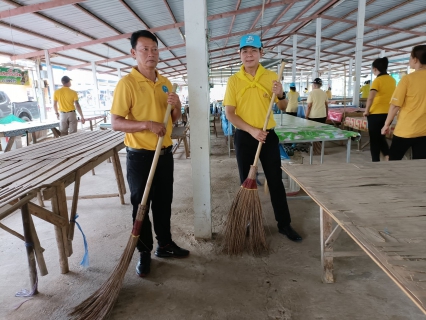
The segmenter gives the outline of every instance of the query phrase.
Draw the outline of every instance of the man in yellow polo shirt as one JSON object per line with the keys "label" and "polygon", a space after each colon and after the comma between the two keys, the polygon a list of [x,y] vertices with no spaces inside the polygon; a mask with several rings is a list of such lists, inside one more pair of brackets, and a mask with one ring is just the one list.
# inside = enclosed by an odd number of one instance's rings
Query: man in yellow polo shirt
{"label": "man in yellow polo shirt", "polygon": [[[63,76],[61,80],[63,87],[55,91],[54,96],[54,104],[53,106],[58,120],[60,120],[60,128],[61,136],[77,132],[77,120],[76,109],[80,113],[82,125],[85,121],[78,99],[78,95],[76,91],[70,89],[71,85],[71,79],[67,76]],[[59,109],[58,106],[58,101],[59,103]]]}
{"label": "man in yellow polo shirt", "polygon": [[266,132],[262,130],[273,92],[277,95],[276,102],[280,110],[285,110],[288,104],[281,83],[277,81],[277,74],[264,68],[259,62],[263,52],[260,36],[250,34],[242,37],[240,41],[240,57],[243,64],[240,71],[230,77],[227,84],[224,102],[226,115],[230,122],[237,128],[234,138],[234,142],[241,184],[247,178],[250,167],[253,163],[259,142],[264,143],[261,150],[260,159],[270,190],[270,195],[279,232],[285,235],[294,242],[302,240],[301,236],[290,226],[291,220],[284,187],[282,180],[282,174],[279,147],[279,140],[274,130],[276,124],[273,116],[269,120]]}
{"label": "man in yellow polo shirt", "polygon": [[[173,242],[170,229],[171,208],[173,193],[173,160],[171,135],[173,122],[177,121],[181,115],[181,105],[179,97],[176,93],[172,93],[172,86],[169,80],[158,73],[156,69],[159,60],[158,41],[154,34],[146,30],[141,30],[131,34],[131,54],[136,60],[138,66],[133,67],[130,73],[119,81],[115,90],[111,111],[111,122],[113,130],[126,132],[124,142],[127,147],[127,178],[131,194],[131,201],[133,208],[133,223],[143,195],[157,144],[158,137],[164,136],[163,145],[154,177],[147,206],[151,208],[155,233],[158,243],[155,255],[162,258],[171,257],[185,257],[189,255],[189,251],[181,248]],[[151,254],[153,247],[153,240],[151,224],[148,213],[143,220],[137,245],[140,255],[140,260],[136,267],[136,272],[140,277],[144,277],[150,272]],[[162,123],[168,104],[172,104],[171,118],[166,126]]]}

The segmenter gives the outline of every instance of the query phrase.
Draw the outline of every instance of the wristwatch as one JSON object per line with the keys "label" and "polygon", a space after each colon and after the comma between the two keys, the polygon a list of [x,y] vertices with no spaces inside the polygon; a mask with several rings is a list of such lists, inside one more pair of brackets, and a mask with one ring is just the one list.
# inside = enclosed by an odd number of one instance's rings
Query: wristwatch
{"label": "wristwatch", "polygon": [[286,99],[286,95],[284,91],[283,94],[283,96],[281,98],[277,96],[278,100],[282,100]]}

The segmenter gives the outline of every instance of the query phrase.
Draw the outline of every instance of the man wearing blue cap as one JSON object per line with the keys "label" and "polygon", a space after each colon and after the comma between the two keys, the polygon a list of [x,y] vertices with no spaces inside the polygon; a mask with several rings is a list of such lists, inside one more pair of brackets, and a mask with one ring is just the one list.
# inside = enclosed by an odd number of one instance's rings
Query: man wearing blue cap
{"label": "man wearing blue cap", "polygon": [[286,110],[285,109],[286,113],[287,114],[294,116],[297,116],[298,107],[298,103],[300,99],[299,94],[296,90],[296,86],[295,83],[290,83],[290,90],[287,96],[288,100],[288,104]]}
{"label": "man wearing blue cap", "polygon": [[281,110],[286,110],[287,102],[281,83],[277,80],[277,74],[264,68],[259,62],[262,55],[262,44],[259,36],[250,34],[242,37],[240,41],[240,57],[243,64],[238,72],[229,78],[224,99],[225,110],[228,120],[237,128],[234,137],[234,142],[241,184],[247,177],[251,166],[254,160],[259,141],[263,143],[260,155],[260,159],[270,190],[270,196],[279,232],[285,235],[292,241],[301,241],[302,237],[290,226],[291,220],[282,178],[281,162],[279,148],[279,140],[274,130],[276,124],[274,118],[270,118],[267,127],[267,131],[262,130],[272,96],[274,92],[277,98],[275,102]]}

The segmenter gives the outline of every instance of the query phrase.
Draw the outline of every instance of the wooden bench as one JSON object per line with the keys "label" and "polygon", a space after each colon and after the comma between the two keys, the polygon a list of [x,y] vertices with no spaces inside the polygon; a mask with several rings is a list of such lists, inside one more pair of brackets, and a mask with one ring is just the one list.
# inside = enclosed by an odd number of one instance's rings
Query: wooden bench
{"label": "wooden bench", "polygon": [[[425,282],[426,258],[426,218],[424,212],[426,205],[426,160],[396,161],[362,164],[339,164],[315,166],[287,166],[282,168],[320,207],[320,215],[322,279],[324,283],[334,283],[333,258],[357,256],[363,253],[367,254],[425,314],[426,312],[426,286]],[[363,251],[347,252],[335,252],[332,247],[343,229]]]}
{"label": "wooden bench", "polygon": [[[118,194],[103,194],[84,196],[84,199],[92,198],[118,197],[123,205],[126,189],[118,153],[120,149],[124,148],[124,133],[118,132],[97,130],[77,133],[49,141],[36,144],[0,155],[0,221],[15,211],[20,208],[24,223],[24,236],[0,223],[0,227],[28,243],[34,243],[34,248],[26,246],[30,270],[31,287],[36,284],[36,267],[34,256],[35,255],[41,275],[47,274],[42,252],[34,226],[30,215],[34,215],[54,225],[59,255],[61,273],[69,272],[68,259],[72,253],[72,242],[74,231],[74,219],[77,212],[80,182],[82,176],[109,158],[111,158],[117,183]],[[69,212],[67,205],[67,198],[65,188],[74,182],[74,188],[71,207]],[[42,204],[47,200],[52,200],[52,211],[47,210]],[[39,205],[32,201],[38,195]]]}

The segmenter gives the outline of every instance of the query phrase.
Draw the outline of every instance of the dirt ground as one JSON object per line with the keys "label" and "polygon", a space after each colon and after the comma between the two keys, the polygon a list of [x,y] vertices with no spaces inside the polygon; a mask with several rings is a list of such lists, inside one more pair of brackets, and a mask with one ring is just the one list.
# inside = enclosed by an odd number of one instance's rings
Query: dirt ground
{"label": "dirt ground", "polygon": [[[212,135],[211,154],[212,209],[214,240],[208,241],[194,239],[191,176],[191,159],[185,159],[182,146],[175,155],[175,175],[172,223],[172,235],[178,244],[191,251],[190,257],[183,259],[162,259],[153,257],[151,274],[145,280],[135,275],[138,254],[134,254],[111,319],[281,319],[289,320],[333,319],[368,319],[417,320],[426,318],[422,313],[372,260],[366,256],[335,259],[335,284],[325,284],[321,282],[319,210],[316,204],[308,198],[288,199],[294,227],[303,237],[302,243],[293,243],[277,231],[269,196],[260,193],[271,251],[269,255],[254,257],[246,254],[240,257],[228,257],[219,252],[218,243],[227,211],[239,186],[235,155],[229,158],[224,136],[219,132],[218,138]],[[49,274],[39,279],[39,294],[31,298],[14,298],[16,291],[29,287],[28,269],[24,245],[22,241],[0,229],[0,319],[20,320],[25,319],[68,319],[69,311],[97,289],[107,278],[119,259],[127,242],[131,229],[131,209],[127,192],[125,205],[121,205],[118,198],[79,200],[78,219],[86,235],[89,247],[90,266],[84,269],[79,265],[84,252],[82,237],[76,227],[73,245],[74,254],[69,258],[70,273],[61,275],[53,225],[33,217],[44,252]],[[105,162],[96,168],[96,175],[87,174],[82,179],[80,195],[117,193],[112,164]],[[332,143],[326,145],[325,163],[344,162],[346,158],[346,148]],[[344,251],[357,250],[357,245],[344,233],[337,242],[335,249]],[[22,232],[21,214],[15,213],[1,222],[16,231]],[[351,162],[358,163],[370,161],[369,151],[358,152],[353,145]],[[125,153],[121,152],[120,157],[125,173]],[[67,193],[71,196],[72,185]],[[305,163],[309,159],[305,153]]]}

